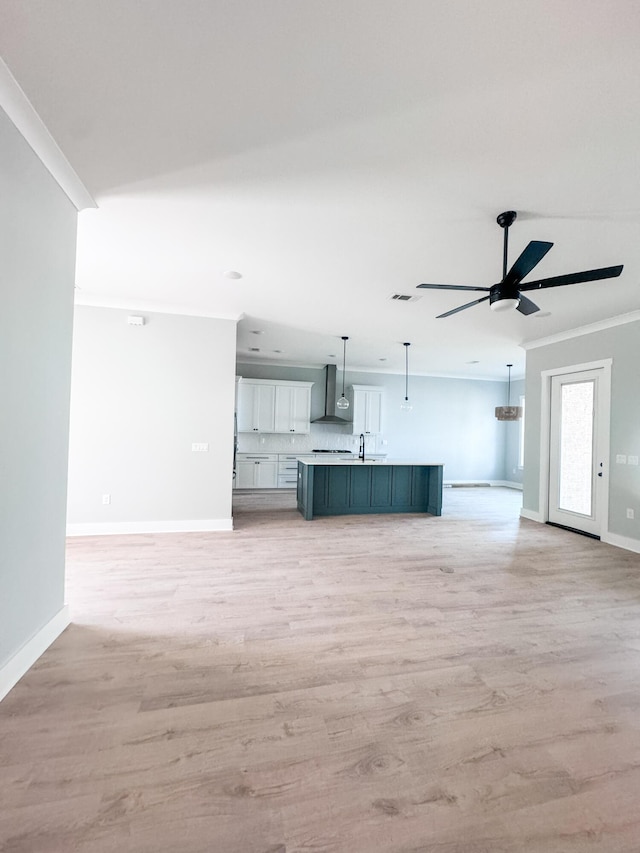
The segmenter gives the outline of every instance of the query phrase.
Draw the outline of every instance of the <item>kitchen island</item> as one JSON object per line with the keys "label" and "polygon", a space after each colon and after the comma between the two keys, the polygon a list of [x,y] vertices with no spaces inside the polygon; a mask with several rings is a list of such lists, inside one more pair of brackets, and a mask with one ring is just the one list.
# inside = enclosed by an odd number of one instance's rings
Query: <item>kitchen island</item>
{"label": "kitchen island", "polygon": [[297,508],[307,521],[317,516],[382,513],[428,513],[440,517],[442,509],[443,464],[408,461],[342,460],[309,459],[298,461]]}

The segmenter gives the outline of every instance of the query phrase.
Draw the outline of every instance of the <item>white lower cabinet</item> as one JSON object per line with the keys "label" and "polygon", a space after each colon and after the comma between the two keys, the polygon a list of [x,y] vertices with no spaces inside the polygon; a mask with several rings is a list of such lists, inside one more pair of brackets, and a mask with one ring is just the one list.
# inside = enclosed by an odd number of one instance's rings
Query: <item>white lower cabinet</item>
{"label": "white lower cabinet", "polygon": [[[235,488],[240,489],[273,488],[286,488],[293,489],[297,487],[298,465],[298,459],[322,459],[328,461],[357,461],[358,457],[356,453],[350,454],[317,454],[309,453],[287,454],[257,453],[237,453]],[[366,453],[366,459],[383,461],[387,454],[372,454]]]}
{"label": "white lower cabinet", "polygon": [[261,454],[237,453],[235,488],[241,489],[256,488],[276,488],[278,484],[278,454]]}
{"label": "white lower cabinet", "polygon": [[278,454],[278,488],[297,488],[298,459],[313,458],[315,454]]}

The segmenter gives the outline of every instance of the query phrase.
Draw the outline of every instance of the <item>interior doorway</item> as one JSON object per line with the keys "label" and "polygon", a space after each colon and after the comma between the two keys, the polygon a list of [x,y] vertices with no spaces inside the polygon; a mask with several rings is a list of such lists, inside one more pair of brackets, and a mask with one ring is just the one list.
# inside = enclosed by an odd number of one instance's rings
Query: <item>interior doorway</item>
{"label": "interior doorway", "polygon": [[610,405],[610,363],[571,368],[549,373],[547,377],[548,421],[548,432],[546,521],[599,538],[607,530],[608,512],[609,415]]}

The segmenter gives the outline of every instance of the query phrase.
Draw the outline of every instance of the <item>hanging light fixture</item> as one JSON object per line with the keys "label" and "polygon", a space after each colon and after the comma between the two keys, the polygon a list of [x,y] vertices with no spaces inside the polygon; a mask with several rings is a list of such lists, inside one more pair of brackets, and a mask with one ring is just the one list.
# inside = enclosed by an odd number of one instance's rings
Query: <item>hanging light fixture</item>
{"label": "hanging light fixture", "polygon": [[512,364],[508,364],[508,397],[508,406],[503,406],[495,407],[495,418],[501,421],[516,421],[522,419],[522,407],[510,405],[510,385],[511,379],[510,377]]}
{"label": "hanging light fixture", "polygon": [[409,348],[411,344],[408,342],[404,342],[403,346],[405,347],[405,396],[403,401],[400,406],[401,410],[409,412],[413,409],[412,405],[409,401],[408,394],[408,354]]}
{"label": "hanging light fixture", "polygon": [[346,343],[349,337],[345,336],[342,336],[343,344],[343,366],[342,389],[342,395],[336,404],[337,408],[344,411],[349,408],[349,402],[345,395],[345,382],[346,360]]}

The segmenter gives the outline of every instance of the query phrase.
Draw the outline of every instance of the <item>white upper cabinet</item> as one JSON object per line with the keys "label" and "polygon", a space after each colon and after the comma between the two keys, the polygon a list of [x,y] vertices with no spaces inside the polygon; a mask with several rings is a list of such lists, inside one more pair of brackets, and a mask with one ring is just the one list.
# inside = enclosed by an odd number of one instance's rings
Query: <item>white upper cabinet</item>
{"label": "white upper cabinet", "polygon": [[310,432],[310,403],[312,382],[296,382],[277,380],[265,380],[241,379],[238,383],[237,410],[238,432],[283,433],[305,434]]}
{"label": "white upper cabinet", "polygon": [[271,433],[275,432],[275,385],[261,381],[254,381],[240,380],[238,384],[237,411],[237,424],[238,432],[262,432]]}
{"label": "white upper cabinet", "polygon": [[373,434],[378,434],[382,432],[382,406],[383,388],[376,386],[353,385],[353,434],[357,435],[362,434],[368,435]]}
{"label": "white upper cabinet", "polygon": [[311,383],[304,385],[277,385],[275,391],[275,432],[282,433],[308,434],[310,430],[310,413]]}

